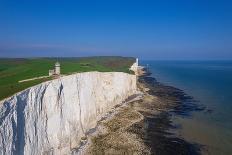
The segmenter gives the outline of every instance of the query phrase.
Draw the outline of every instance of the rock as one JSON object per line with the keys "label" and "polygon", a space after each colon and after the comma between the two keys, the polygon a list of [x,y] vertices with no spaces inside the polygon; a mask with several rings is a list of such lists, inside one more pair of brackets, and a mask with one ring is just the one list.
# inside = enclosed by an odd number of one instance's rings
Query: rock
{"label": "rock", "polygon": [[120,103],[128,97],[136,92],[136,76],[125,73],[117,72],[99,73],[101,72],[85,72],[62,77],[54,80],[45,82],[22,91],[7,99],[0,102],[0,154],[26,154],[30,155],[45,154],[70,154],[72,149],[77,148],[81,142],[81,138],[86,136],[87,131],[96,126],[98,120],[109,110],[116,105]]}

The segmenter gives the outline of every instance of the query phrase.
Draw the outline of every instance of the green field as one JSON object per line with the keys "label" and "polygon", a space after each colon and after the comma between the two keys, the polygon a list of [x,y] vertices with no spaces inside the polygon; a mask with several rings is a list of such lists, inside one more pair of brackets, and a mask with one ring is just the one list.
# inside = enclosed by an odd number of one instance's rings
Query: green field
{"label": "green field", "polygon": [[[54,58],[20,58],[8,59],[2,58],[4,59],[0,59],[0,100],[1,100],[14,94],[15,93],[37,84],[38,84],[44,81],[51,80],[51,77],[43,79],[39,79],[31,81],[24,82],[19,84],[18,81],[27,79],[40,76],[44,76],[48,75],[48,70],[54,68],[54,64],[58,60]],[[82,58],[58,58],[61,65],[61,74],[71,74],[75,72],[83,72],[92,71],[109,72],[114,71],[132,73],[128,70],[135,60],[134,58],[118,57],[84,57]]]}

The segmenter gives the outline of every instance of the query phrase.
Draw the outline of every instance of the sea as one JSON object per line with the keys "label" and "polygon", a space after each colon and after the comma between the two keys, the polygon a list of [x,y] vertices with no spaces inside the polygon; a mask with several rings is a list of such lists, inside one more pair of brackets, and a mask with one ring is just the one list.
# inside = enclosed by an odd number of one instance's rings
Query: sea
{"label": "sea", "polygon": [[199,111],[192,111],[190,117],[176,116],[172,116],[173,123],[177,124],[179,127],[176,132],[177,135],[190,142],[202,145],[202,154],[223,155],[232,155],[232,61],[178,61],[144,60],[140,62],[143,66],[147,66],[152,73],[152,76],[162,83],[171,86],[184,90],[186,94],[193,97],[197,102],[205,107],[205,110]]}

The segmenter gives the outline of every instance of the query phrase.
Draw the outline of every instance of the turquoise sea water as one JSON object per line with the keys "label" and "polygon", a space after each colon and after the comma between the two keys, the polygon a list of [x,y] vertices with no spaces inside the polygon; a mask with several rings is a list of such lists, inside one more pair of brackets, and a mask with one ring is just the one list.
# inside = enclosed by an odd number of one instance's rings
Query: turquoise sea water
{"label": "turquoise sea water", "polygon": [[194,143],[198,143],[204,145],[202,154],[213,154],[217,155],[232,154],[232,61],[141,61],[142,65],[149,64],[150,71],[154,74],[151,74],[160,82],[179,88],[183,90],[189,95],[194,97],[194,99],[199,101],[199,104],[203,104],[207,110],[198,112],[193,112],[191,117],[173,117],[174,122],[180,125],[181,127],[178,132],[178,134],[187,140]]}

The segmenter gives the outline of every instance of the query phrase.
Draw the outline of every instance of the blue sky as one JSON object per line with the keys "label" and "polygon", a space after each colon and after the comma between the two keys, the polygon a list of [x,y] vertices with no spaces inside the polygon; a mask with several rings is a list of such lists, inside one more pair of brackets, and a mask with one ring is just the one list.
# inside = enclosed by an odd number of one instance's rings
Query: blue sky
{"label": "blue sky", "polygon": [[0,57],[17,57],[70,56],[116,55],[139,57],[145,59],[232,59],[232,1],[214,0],[138,0],[78,0],[74,1],[44,0],[30,0],[26,1],[0,0]]}

